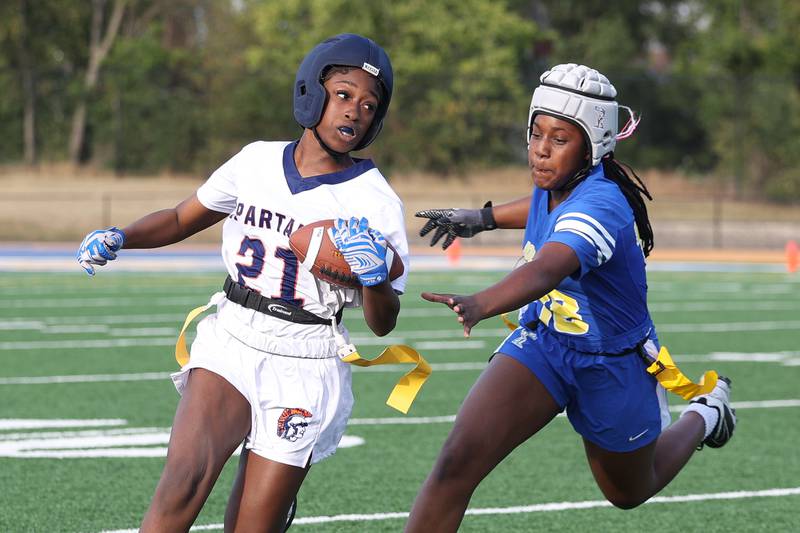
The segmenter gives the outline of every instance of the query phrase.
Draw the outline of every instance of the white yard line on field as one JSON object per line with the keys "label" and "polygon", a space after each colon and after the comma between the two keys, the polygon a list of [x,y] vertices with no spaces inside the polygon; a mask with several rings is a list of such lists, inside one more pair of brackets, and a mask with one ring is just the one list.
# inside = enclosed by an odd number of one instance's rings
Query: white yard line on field
{"label": "white yard line on field", "polygon": [[[85,349],[131,347],[144,346],[174,346],[177,338],[178,328],[173,328],[174,336],[168,337],[138,337],[111,339],[79,339],[20,341],[0,342],[0,351],[13,351],[51,349],[57,354],[59,349]],[[420,342],[414,342],[416,348],[435,350],[483,348],[485,343],[480,340],[460,340],[460,330],[442,330],[440,331],[410,332],[402,336],[374,337],[366,337],[352,336],[350,341],[359,346],[386,346],[392,344],[408,344],[411,339],[424,339]],[[501,330],[474,332],[473,337],[489,337],[496,338],[507,335],[508,330]],[[438,339],[451,339],[449,340],[436,341],[427,339]]]}
{"label": "white yard line on field", "polygon": [[[139,373],[72,375],[34,376],[0,377],[0,385],[31,385],[77,383],[112,382],[125,382],[146,381],[168,379],[171,372],[144,372]],[[692,363],[713,361],[726,362],[743,362],[778,363],[787,366],[800,366],[800,351],[785,351],[783,352],[757,353],[715,352],[709,354],[676,356],[673,358],[679,363]],[[486,366],[486,362],[478,361],[471,362],[432,363],[431,367],[434,372],[461,371],[476,371],[483,370]],[[369,368],[354,367],[353,371],[359,373],[363,372],[372,373],[392,373],[407,370],[407,365],[396,364],[369,367]]]}
{"label": "white yard line on field", "polygon": [[[110,420],[8,419],[0,419],[0,457],[23,458],[56,458],[60,459],[114,457],[165,457],[171,431],[170,427],[122,427],[127,421],[114,419]],[[394,426],[449,424],[454,422],[455,414],[444,416],[418,417],[357,418],[350,420],[349,426]],[[778,407],[800,407],[800,399],[735,402],[731,405],[737,409],[770,409]],[[365,443],[365,438],[347,433],[338,447],[360,446]],[[38,431],[50,428],[92,428],[76,431]],[[1,429],[18,429],[37,430],[24,433],[8,433]],[[681,411],[685,405],[672,407],[670,411]],[[561,413],[558,418],[565,419],[565,414]],[[98,429],[106,426],[110,429]]]}
{"label": "white yard line on field", "polygon": [[736,311],[781,311],[800,310],[800,302],[793,300],[788,301],[760,301],[756,302],[750,301],[731,302],[727,301],[723,302],[717,301],[683,302],[656,302],[647,304],[651,313],[658,313],[662,314],[669,313],[703,312],[711,311],[718,312],[723,309],[725,312]]}
{"label": "white yard line on field", "polygon": [[752,322],[733,322],[713,323],[697,324],[699,323],[681,324],[662,324],[656,327],[659,333],[722,333],[746,331],[760,331],[791,330],[800,329],[800,321],[795,320],[793,321],[774,321]]}
{"label": "white yard line on field", "polygon": [[[0,342],[0,350],[21,350],[71,348],[75,349],[144,346],[163,346],[174,345],[176,337],[148,338],[131,338],[113,339],[24,341],[12,341]],[[745,322],[662,324],[657,328],[659,332],[676,334],[745,332],[750,331],[779,331],[800,329],[800,320]],[[371,345],[406,344],[409,339],[434,339],[439,338],[454,339],[459,337],[460,330],[454,325],[453,329],[407,331],[400,335],[385,337],[361,336],[354,334],[351,339],[356,345]],[[509,332],[507,328],[493,328],[472,330],[471,338],[480,337],[491,337],[498,338],[505,337]],[[458,341],[454,340],[440,348],[429,344],[429,349],[475,348],[477,345],[466,345],[451,344]],[[114,329],[115,334],[124,334],[125,329]],[[155,328],[159,331],[169,331],[170,328]],[[468,343],[471,341],[459,341]]]}
{"label": "white yard line on field", "polygon": [[139,324],[144,323],[148,324],[166,322],[182,322],[185,318],[185,313],[146,313],[142,314],[124,314],[120,315],[106,314],[94,316],[92,315],[52,316],[29,318],[8,318],[0,325],[0,329],[14,329],[15,324],[22,324],[22,329],[26,326],[36,329],[40,329],[54,325],[82,325],[109,324]]}
{"label": "white yard line on field", "polygon": [[[55,428],[123,426],[128,420],[120,419],[0,419],[0,430],[23,429],[40,429]],[[87,436],[116,436],[146,432],[152,432],[169,433],[170,428],[123,428],[115,427],[114,429],[85,431],[78,432],[9,434],[0,432],[0,438],[8,440],[27,439],[37,437],[57,439],[68,437]],[[393,425],[422,425],[454,422],[456,414],[448,415],[420,417],[399,416],[376,418],[353,418],[348,421],[348,426]],[[779,399],[775,400],[749,401],[732,402],[732,407],[736,409],[767,409],[800,407],[800,399]],[[669,411],[674,412],[681,412],[686,406],[686,404],[670,406]],[[566,416],[563,412],[559,416]]]}
{"label": "white yard line on field", "polygon": [[72,297],[40,299],[36,298],[15,299],[1,300],[4,308],[20,309],[29,308],[33,309],[52,308],[73,308],[104,307],[117,308],[137,305],[148,308],[164,306],[170,307],[179,306],[197,306],[199,299],[193,296],[182,296],[180,297],[162,297],[158,298],[146,297],[119,297],[73,298]]}
{"label": "white yard line on field", "polygon": [[[783,497],[800,495],[800,487],[792,487],[750,491],[737,491],[680,495],[672,496],[657,496],[650,499],[644,504],[661,504],[723,500],[732,500],[771,497]],[[507,507],[485,508],[468,508],[465,514],[474,516],[483,515],[505,515],[574,510],[612,507],[611,503],[605,500],[592,500],[572,502],[556,502]],[[361,514],[347,514],[328,516],[299,517],[294,520],[293,525],[316,524],[338,522],[366,522],[399,519],[404,519],[409,516],[409,512],[389,512],[385,513]],[[223,529],[223,524],[209,524],[192,527],[190,531],[219,530]],[[105,530],[100,533],[136,533],[137,529],[126,529],[124,530]]]}
{"label": "white yard line on field", "polygon": [[16,377],[0,378],[0,385],[27,385],[50,384],[75,383],[118,382],[130,382],[169,379],[170,372],[145,372],[147,373],[125,374],[112,374],[78,375],[44,376]]}
{"label": "white yard line on field", "polygon": [[32,419],[0,419],[0,430],[34,429],[57,428],[80,427],[96,427],[119,426],[127,424],[126,419],[52,419],[48,420]]}
{"label": "white yard line on field", "polygon": [[[455,415],[444,415],[446,416],[422,417],[408,417],[358,418],[351,419],[347,425],[417,425],[447,423],[455,421]],[[732,402],[732,407],[736,409],[766,409],[779,408],[800,407],[800,399],[786,399],[782,400],[772,400],[737,402]],[[686,404],[673,405],[668,408],[672,412],[681,412],[686,408]],[[567,415],[563,412],[557,416],[564,417]]]}

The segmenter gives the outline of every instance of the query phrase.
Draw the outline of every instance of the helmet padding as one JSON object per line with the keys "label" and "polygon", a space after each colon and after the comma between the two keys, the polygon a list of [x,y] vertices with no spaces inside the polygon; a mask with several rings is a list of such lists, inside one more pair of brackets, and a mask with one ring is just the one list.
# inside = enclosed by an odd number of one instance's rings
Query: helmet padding
{"label": "helmet padding", "polygon": [[379,103],[372,124],[355,150],[363,149],[373,141],[380,131],[390,103],[393,86],[393,75],[391,63],[385,51],[372,40],[356,34],[340,34],[324,41],[311,50],[303,60],[297,72],[294,87],[293,104],[295,120],[304,128],[315,128],[320,121],[327,101],[327,93],[323,84],[322,75],[329,66],[346,66],[360,68],[377,78],[383,89],[384,96]]}
{"label": "helmet padding", "polygon": [[617,91],[607,78],[596,70],[586,66],[571,63],[557,65],[540,76],[540,86],[533,92],[528,121],[527,140],[530,144],[531,132],[535,115],[543,113],[570,121],[578,126],[583,130],[591,152],[591,166],[597,165],[605,155],[613,151],[616,144],[618,129],[618,105],[615,99]]}

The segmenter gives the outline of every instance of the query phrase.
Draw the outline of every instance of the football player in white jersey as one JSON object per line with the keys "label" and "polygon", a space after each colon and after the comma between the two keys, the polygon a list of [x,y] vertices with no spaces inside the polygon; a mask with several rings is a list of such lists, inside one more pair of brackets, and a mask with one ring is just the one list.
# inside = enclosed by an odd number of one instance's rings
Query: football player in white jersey
{"label": "football player in white jersey", "polygon": [[[353,407],[350,367],[337,356],[337,342],[348,336],[340,322],[344,306],[361,306],[370,330],[384,336],[394,328],[408,272],[408,250],[401,202],[371,160],[351,158],[350,152],[369,146],[381,129],[392,95],[393,75],[389,58],[381,47],[361,35],[341,34],[318,44],[304,59],[297,72],[294,97],[294,117],[305,129],[296,142],[253,142],[213,173],[195,194],[173,208],[151,213],[121,230],[114,228],[89,233],[78,251],[78,261],[90,275],[124,248],[153,248],[177,242],[224,219],[222,253],[229,276],[218,299],[216,312],[199,322],[189,361],[172,378],[182,396],[175,415],[166,464],[141,528],[143,532],[187,531],[202,507],[227,459],[244,442],[238,473],[225,515],[225,531],[283,531],[294,514],[295,496],[311,465],[335,452]],[[338,288],[315,278],[300,265],[288,245],[291,232],[316,220],[339,219],[333,231],[338,246],[362,284],[361,290]],[[404,264],[404,275],[390,282],[385,258],[387,241],[393,245]]]}

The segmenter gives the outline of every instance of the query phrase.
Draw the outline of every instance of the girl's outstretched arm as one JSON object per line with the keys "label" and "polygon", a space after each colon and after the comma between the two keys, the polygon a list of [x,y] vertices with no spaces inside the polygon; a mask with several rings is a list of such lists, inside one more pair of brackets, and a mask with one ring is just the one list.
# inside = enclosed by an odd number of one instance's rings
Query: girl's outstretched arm
{"label": "girl's outstretched arm", "polygon": [[473,295],[465,296],[450,294],[422,293],[422,297],[429,301],[445,304],[457,313],[459,322],[463,325],[465,336],[469,336],[471,329],[481,320],[517,309],[540,298],[551,291],[567,276],[578,270],[580,263],[574,251],[564,244],[552,242],[544,245],[537,253],[533,260],[514,270],[499,282]]}
{"label": "girl's outstretched arm", "polygon": [[155,248],[179,242],[196,233],[211,226],[225,218],[228,214],[211,210],[205,207],[194,194],[173,208],[156,211],[144,216],[123,229],[125,240],[123,247],[127,249],[144,248]]}

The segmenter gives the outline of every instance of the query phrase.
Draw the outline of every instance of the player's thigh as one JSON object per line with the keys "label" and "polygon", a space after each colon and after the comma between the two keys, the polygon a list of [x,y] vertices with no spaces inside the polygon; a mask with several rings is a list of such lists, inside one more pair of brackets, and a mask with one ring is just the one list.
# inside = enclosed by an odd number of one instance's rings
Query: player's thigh
{"label": "player's thigh", "polygon": [[168,455],[168,465],[175,461],[206,461],[206,466],[217,465],[221,467],[249,432],[251,423],[251,408],[249,403],[235,387],[218,374],[202,368],[195,368],[191,372],[177,409],[173,424]]}
{"label": "player's thigh", "polygon": [[251,450],[243,450],[238,472],[225,516],[225,532],[247,533],[283,531],[289,509],[310,467],[298,467],[285,464],[262,457]]}
{"label": "player's thigh", "polygon": [[587,458],[593,475],[598,485],[608,500],[616,506],[624,508],[632,508],[641,503],[652,494],[656,440],[634,451],[620,452],[609,451],[584,438],[583,440]]}
{"label": "player's thigh", "polygon": [[561,409],[546,388],[531,370],[515,359],[498,352],[492,359],[468,394],[458,414],[452,431],[445,445],[444,454],[456,455],[464,459],[473,457],[484,467],[477,470],[491,469],[512,450],[541,429],[557,415]]}

